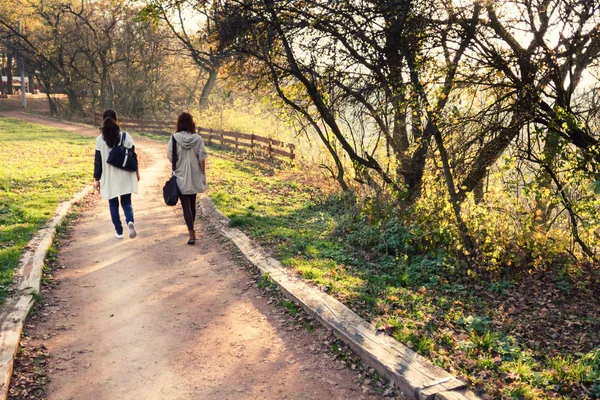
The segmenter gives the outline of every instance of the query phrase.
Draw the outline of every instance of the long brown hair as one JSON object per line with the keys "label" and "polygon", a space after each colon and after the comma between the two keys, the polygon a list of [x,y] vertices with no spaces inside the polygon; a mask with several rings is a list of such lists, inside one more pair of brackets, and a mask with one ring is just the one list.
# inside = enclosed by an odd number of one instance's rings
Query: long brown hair
{"label": "long brown hair", "polygon": [[182,112],[178,117],[176,127],[176,132],[179,132],[184,131],[192,133],[196,133],[196,128],[192,115],[188,113],[184,112]]}
{"label": "long brown hair", "polygon": [[117,122],[117,112],[111,109],[108,109],[103,112],[103,117],[102,132],[103,138],[109,148],[113,148],[119,144],[121,138],[120,135],[120,128]]}

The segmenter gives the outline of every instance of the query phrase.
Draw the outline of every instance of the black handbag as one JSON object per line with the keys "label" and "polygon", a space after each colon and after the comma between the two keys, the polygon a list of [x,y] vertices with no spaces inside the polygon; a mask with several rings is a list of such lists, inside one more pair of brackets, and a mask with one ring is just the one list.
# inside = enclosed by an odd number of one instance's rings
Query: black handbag
{"label": "black handbag", "polygon": [[176,168],[177,156],[177,142],[172,135],[172,173],[173,173],[171,177],[165,184],[163,188],[163,195],[166,205],[170,206],[174,206],[177,204],[179,196],[179,189],[178,189],[176,176],[173,174]]}
{"label": "black handbag", "polygon": [[121,140],[118,146],[111,149],[108,155],[107,159],[107,163],[121,169],[134,172],[138,170],[138,164],[137,155],[135,152],[134,146],[131,148],[127,148],[123,146],[126,136],[126,132],[121,132]]}

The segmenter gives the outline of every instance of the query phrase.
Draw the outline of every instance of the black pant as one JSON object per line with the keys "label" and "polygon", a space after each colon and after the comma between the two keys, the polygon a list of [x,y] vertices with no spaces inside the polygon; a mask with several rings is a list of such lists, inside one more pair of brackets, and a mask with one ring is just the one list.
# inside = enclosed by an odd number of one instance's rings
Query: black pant
{"label": "black pant", "polygon": [[196,194],[186,195],[180,193],[180,199],[183,211],[184,219],[189,231],[194,231],[194,225],[196,214]]}

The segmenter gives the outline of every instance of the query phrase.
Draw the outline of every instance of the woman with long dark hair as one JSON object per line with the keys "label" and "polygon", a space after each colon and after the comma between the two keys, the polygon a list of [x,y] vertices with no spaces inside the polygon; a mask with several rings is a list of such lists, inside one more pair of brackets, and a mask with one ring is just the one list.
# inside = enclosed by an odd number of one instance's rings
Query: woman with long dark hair
{"label": "woman with long dark hair", "polygon": [[116,110],[106,109],[103,114],[103,123],[101,129],[102,133],[96,138],[96,148],[94,168],[95,189],[99,191],[103,199],[108,199],[111,217],[115,230],[115,238],[123,239],[123,226],[120,218],[119,205],[123,208],[130,238],[135,238],[137,234],[134,225],[134,217],[130,194],[138,192],[139,171],[132,172],[121,169],[107,163],[108,154],[112,148],[119,145],[124,135],[123,147],[134,149],[133,138],[119,128]]}
{"label": "woman with long dark hair", "polygon": [[177,179],[177,184],[180,194],[180,199],[183,210],[184,219],[188,229],[189,235],[188,244],[195,245],[196,238],[194,226],[196,213],[196,195],[205,191],[206,187],[206,177],[205,172],[207,153],[202,138],[196,131],[196,127],[192,116],[188,113],[183,112],[178,116],[176,128],[176,133],[172,135],[168,145],[168,159],[172,162],[173,152],[173,145],[175,140],[177,146],[176,159],[176,168],[174,174]]}

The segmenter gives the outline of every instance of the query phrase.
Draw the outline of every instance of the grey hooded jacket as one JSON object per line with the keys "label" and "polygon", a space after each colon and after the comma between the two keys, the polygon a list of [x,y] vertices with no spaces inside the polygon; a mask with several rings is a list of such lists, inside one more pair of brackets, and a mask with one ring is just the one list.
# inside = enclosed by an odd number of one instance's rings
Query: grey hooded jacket
{"label": "grey hooded jacket", "polygon": [[208,157],[202,138],[199,134],[181,131],[174,134],[169,141],[168,148],[168,159],[172,162],[173,138],[177,141],[177,156],[176,167],[174,174],[177,178],[177,184],[181,193],[186,195],[200,193],[206,191],[206,179],[205,175],[200,168],[200,162]]}

